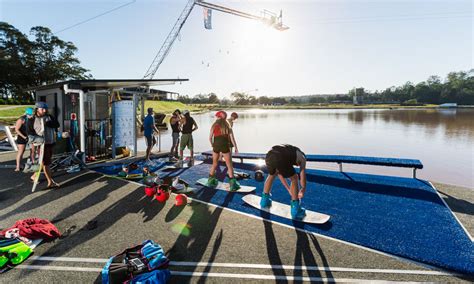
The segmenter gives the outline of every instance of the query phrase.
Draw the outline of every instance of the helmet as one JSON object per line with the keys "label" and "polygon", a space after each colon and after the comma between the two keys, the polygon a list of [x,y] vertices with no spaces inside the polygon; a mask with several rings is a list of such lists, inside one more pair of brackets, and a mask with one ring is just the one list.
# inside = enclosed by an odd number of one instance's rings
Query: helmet
{"label": "helmet", "polygon": [[232,112],[231,114],[231,118],[232,116],[235,120],[236,119],[239,117],[237,113],[236,112]]}
{"label": "helmet", "polygon": [[163,187],[161,186],[159,186],[157,191],[155,197],[156,200],[161,203],[165,203],[169,198],[170,194],[168,190],[163,189]]}
{"label": "helmet", "polygon": [[262,170],[258,170],[256,171],[255,172],[255,180],[260,182],[264,180],[264,174]]}
{"label": "helmet", "polygon": [[33,110],[34,112],[33,108],[29,107],[27,109],[26,107],[25,114],[28,115],[33,115]]}
{"label": "helmet", "polygon": [[215,116],[218,118],[222,119],[226,119],[227,117],[227,113],[224,111],[219,111],[217,112],[216,112]]}
{"label": "helmet", "polygon": [[264,174],[262,170],[257,170],[255,173],[255,180],[260,182],[264,180]]}
{"label": "helmet", "polygon": [[184,115],[189,114],[189,110],[183,110],[182,114]]}
{"label": "helmet", "polygon": [[156,188],[154,187],[147,187],[149,186],[145,187],[145,195],[149,197],[151,197],[156,194]]}
{"label": "helmet", "polygon": [[175,205],[178,206],[183,206],[187,204],[187,196],[184,194],[178,194],[175,199]]}

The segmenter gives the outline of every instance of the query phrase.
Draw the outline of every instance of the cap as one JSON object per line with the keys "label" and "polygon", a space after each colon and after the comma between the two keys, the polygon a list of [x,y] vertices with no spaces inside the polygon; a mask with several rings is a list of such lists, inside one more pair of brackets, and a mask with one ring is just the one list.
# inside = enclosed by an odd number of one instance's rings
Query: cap
{"label": "cap", "polygon": [[35,105],[36,108],[48,109],[48,105],[44,102],[37,102]]}
{"label": "cap", "polygon": [[25,114],[28,115],[33,115],[33,110],[34,112],[33,108],[29,107],[27,109],[26,107]]}
{"label": "cap", "polygon": [[227,118],[227,113],[224,111],[220,111],[216,112],[215,116],[218,118],[223,119]]}
{"label": "cap", "polygon": [[182,114],[184,115],[189,114],[189,110],[183,110]]}

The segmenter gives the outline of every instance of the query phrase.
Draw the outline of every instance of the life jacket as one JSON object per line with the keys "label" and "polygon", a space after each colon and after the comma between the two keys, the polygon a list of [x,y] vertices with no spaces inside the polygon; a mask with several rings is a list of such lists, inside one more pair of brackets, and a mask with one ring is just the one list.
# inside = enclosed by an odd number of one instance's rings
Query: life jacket
{"label": "life jacket", "polygon": [[142,244],[125,250],[121,253],[110,258],[104,267],[101,273],[102,279],[102,283],[145,283],[149,284],[160,283],[166,283],[170,277],[170,273],[168,269],[168,265],[169,261],[160,245],[157,244],[151,240],[145,240]]}
{"label": "life jacket", "polygon": [[31,248],[20,240],[16,238],[0,238],[0,268],[1,268],[8,264],[16,265],[21,263],[29,257],[33,252]]}

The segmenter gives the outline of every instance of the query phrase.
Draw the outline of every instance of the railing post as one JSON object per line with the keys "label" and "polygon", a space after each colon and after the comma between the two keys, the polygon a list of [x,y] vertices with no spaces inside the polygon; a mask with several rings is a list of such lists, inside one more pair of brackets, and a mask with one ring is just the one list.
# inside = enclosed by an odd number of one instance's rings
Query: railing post
{"label": "railing post", "polygon": [[340,172],[343,172],[343,169],[342,164],[343,163],[339,162],[338,161],[339,167]]}

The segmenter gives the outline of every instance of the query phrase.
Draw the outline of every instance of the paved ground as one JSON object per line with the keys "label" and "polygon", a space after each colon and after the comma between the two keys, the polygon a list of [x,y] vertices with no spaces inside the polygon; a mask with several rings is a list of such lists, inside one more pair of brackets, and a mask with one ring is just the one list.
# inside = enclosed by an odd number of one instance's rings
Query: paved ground
{"label": "paved ground", "polygon": [[[40,190],[45,187],[44,183],[39,186],[40,191],[31,194],[31,183],[26,175],[1,166],[14,163],[12,154],[0,154],[0,229],[10,226],[17,220],[30,217],[41,217],[53,221],[65,237],[49,243],[43,243],[35,249],[35,255],[16,268],[2,275],[0,282],[45,283],[91,283],[99,280],[99,271],[108,257],[146,239],[152,239],[162,245],[172,262],[172,283],[200,282],[219,283],[239,283],[243,282],[260,283],[314,281],[356,281],[367,280],[450,282],[469,282],[469,278],[437,272],[426,267],[318,235],[307,234],[281,225],[246,216],[235,212],[195,201],[184,207],[175,207],[171,201],[161,204],[144,197],[143,188],[135,184],[103,176],[95,172],[85,171],[71,175],[64,172],[57,173],[55,178],[63,187],[55,190]],[[446,201],[467,229],[472,234],[474,226],[472,218],[474,197],[471,190],[446,185],[436,184],[437,189],[444,194]]]}

